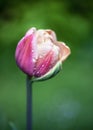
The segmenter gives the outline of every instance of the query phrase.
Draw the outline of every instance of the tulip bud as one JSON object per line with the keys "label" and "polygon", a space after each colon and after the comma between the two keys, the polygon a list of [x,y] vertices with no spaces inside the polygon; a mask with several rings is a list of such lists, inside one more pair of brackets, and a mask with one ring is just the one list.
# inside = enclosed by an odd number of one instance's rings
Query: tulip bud
{"label": "tulip bud", "polygon": [[36,28],[31,28],[19,42],[16,49],[15,56],[16,62],[18,66],[23,72],[32,77],[33,77],[32,81],[44,80],[54,76],[56,74],[60,71],[62,64],[63,61],[69,56],[70,52],[70,48],[67,46],[62,42],[58,42],[56,36],[55,32],[51,30],[47,30],[39,29],[41,30],[36,30]]}

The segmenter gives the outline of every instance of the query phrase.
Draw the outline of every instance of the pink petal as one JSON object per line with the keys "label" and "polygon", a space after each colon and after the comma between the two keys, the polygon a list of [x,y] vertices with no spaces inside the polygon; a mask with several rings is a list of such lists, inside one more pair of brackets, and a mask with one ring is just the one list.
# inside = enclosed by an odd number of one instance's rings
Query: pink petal
{"label": "pink petal", "polygon": [[56,42],[56,45],[59,46],[60,50],[60,60],[63,61],[69,56],[71,52],[70,49],[65,43],[61,42]]}
{"label": "pink petal", "polygon": [[48,30],[44,30],[51,36],[51,40],[53,41],[56,41],[57,40],[55,32],[49,29],[46,29]]}
{"label": "pink petal", "polygon": [[48,54],[41,59],[38,59],[36,66],[36,70],[34,71],[34,75],[37,77],[39,77],[43,75],[49,71],[52,67],[53,65],[51,63],[53,56],[54,52],[52,51],[51,50]]}
{"label": "pink petal", "polygon": [[32,41],[34,41],[33,38],[34,40],[34,35],[29,35],[28,37],[28,35],[24,37],[19,43],[16,50],[16,54],[15,55],[17,64],[22,71],[31,76],[33,73],[34,64],[33,59],[33,55],[32,50],[36,50],[32,47],[35,47],[32,45],[36,43]]}
{"label": "pink petal", "polygon": [[36,28],[34,27],[32,28],[31,28],[27,31],[25,36],[28,36],[35,33],[36,32]]}

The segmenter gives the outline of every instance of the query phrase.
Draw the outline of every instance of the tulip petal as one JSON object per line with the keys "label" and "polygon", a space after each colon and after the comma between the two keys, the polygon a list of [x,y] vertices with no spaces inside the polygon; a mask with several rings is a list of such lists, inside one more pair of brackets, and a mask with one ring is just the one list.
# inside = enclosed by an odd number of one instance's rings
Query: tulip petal
{"label": "tulip petal", "polygon": [[34,74],[36,77],[40,77],[40,76],[45,74],[46,73],[51,69],[53,65],[51,63],[53,56],[54,52],[53,51],[49,51],[49,53],[41,59],[38,59],[36,66],[36,69]]}
{"label": "tulip petal", "polygon": [[49,29],[46,29],[48,30],[44,30],[52,37],[50,37],[52,41],[56,41],[57,40],[55,32]]}
{"label": "tulip petal", "polygon": [[33,55],[33,50],[35,50],[34,47],[35,42],[34,41],[34,35],[29,35],[28,37],[28,35],[24,37],[19,43],[16,50],[17,50],[16,53],[15,57],[16,55],[16,60],[17,64],[19,67],[19,69],[20,67],[22,71],[31,76],[33,75],[33,70],[35,62],[34,64],[33,59],[34,58]]}
{"label": "tulip petal", "polygon": [[34,27],[32,28],[27,31],[25,36],[28,36],[36,32],[36,28]]}
{"label": "tulip petal", "polygon": [[63,42],[58,42],[54,43],[58,46],[59,46],[60,50],[60,59],[62,62],[69,56],[71,52],[69,47]]}
{"label": "tulip petal", "polygon": [[32,82],[37,81],[44,81],[51,78],[57,74],[58,73],[59,73],[62,68],[62,62],[60,61],[58,62],[57,62],[55,66],[49,70],[46,74],[39,77],[36,77],[32,78]]}

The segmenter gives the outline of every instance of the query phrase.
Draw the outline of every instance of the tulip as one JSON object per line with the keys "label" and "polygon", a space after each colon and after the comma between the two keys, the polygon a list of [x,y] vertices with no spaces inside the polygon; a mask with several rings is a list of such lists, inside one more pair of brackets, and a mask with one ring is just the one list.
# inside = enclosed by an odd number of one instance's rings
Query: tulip
{"label": "tulip", "polygon": [[24,37],[20,40],[18,44],[16,49],[15,56],[16,62],[19,68],[25,73],[31,77],[34,77],[33,80],[44,80],[49,78],[53,76],[60,71],[63,61],[68,57],[70,53],[70,49],[65,43],[57,41],[56,35],[55,32],[49,29],[44,30],[42,29],[36,30],[36,28],[30,28],[32,29],[28,30]]}
{"label": "tulip", "polygon": [[27,119],[26,117],[27,125],[27,130],[32,130],[32,93],[32,85],[33,81],[40,81],[48,79],[54,76],[55,75],[61,70],[63,61],[68,57],[70,53],[70,49],[65,43],[57,41],[56,35],[55,32],[49,29],[44,30],[42,29],[36,30],[36,28],[30,28],[32,29],[28,30],[24,37],[20,40],[16,48],[15,56],[16,62],[19,68],[26,74],[27,74],[26,86],[27,90],[27,100],[26,111]]}

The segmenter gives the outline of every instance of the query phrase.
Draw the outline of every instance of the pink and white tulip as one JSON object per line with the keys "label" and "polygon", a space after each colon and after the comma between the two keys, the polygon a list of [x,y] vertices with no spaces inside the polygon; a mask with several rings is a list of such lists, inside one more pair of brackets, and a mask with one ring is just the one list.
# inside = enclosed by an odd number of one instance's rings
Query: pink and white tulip
{"label": "pink and white tulip", "polygon": [[23,72],[32,77],[34,77],[38,79],[40,79],[53,76],[56,72],[60,71],[61,66],[63,61],[68,57],[70,53],[70,49],[69,47],[65,45],[65,43],[57,41],[56,35],[55,32],[49,29],[48,30],[44,30],[42,29],[36,30],[36,28],[31,28],[19,42],[16,49],[15,56],[16,62],[18,66]]}

